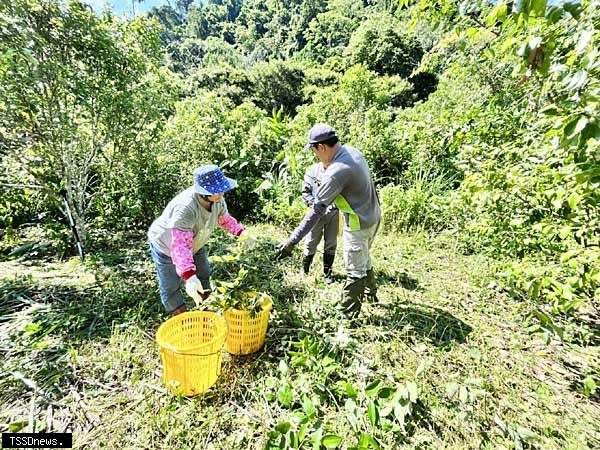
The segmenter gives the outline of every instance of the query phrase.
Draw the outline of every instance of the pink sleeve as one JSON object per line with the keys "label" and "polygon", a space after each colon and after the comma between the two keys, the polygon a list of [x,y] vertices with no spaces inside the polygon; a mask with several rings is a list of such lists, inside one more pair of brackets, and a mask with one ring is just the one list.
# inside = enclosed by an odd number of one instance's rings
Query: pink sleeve
{"label": "pink sleeve", "polygon": [[226,214],[218,217],[218,222],[219,226],[220,226],[231,234],[235,236],[239,236],[245,229],[233,216]]}
{"label": "pink sleeve", "polygon": [[186,280],[192,276],[195,275],[196,269],[193,258],[193,233],[190,231],[185,231],[173,228],[171,233],[172,237],[171,250],[171,257],[175,265],[177,274]]}

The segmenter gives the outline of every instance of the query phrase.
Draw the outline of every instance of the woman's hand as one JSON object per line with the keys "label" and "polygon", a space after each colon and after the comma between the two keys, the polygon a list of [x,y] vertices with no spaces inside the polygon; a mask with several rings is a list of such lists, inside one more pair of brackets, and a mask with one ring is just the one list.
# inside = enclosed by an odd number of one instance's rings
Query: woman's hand
{"label": "woman's hand", "polygon": [[257,242],[256,237],[249,233],[248,230],[243,230],[239,237],[240,239],[243,243],[246,249],[250,250],[254,248],[255,247]]}
{"label": "woman's hand", "polygon": [[188,295],[193,299],[197,306],[199,306],[203,299],[204,289],[202,286],[201,281],[194,275],[187,279],[185,284],[185,288]]}

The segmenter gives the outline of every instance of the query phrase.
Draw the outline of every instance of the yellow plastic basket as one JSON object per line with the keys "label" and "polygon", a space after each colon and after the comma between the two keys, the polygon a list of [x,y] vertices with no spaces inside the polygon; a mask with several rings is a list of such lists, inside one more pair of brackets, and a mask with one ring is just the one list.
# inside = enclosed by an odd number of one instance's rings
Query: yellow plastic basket
{"label": "yellow plastic basket", "polygon": [[216,382],[221,370],[221,353],[227,333],[226,321],[221,316],[212,312],[198,311],[181,313],[169,319],[159,327],[156,336],[164,371],[163,378],[168,388],[175,394],[181,394],[185,396],[193,396],[206,391]]}
{"label": "yellow plastic basket", "polygon": [[[250,311],[242,310],[231,308],[225,311],[224,316],[227,323],[228,333],[227,332],[226,346],[228,353],[235,355],[245,355],[256,352],[262,348],[264,344],[270,313],[272,309],[272,299],[266,295],[262,302],[262,310],[252,317]],[[261,295],[256,292],[250,292],[246,295],[254,296]]]}

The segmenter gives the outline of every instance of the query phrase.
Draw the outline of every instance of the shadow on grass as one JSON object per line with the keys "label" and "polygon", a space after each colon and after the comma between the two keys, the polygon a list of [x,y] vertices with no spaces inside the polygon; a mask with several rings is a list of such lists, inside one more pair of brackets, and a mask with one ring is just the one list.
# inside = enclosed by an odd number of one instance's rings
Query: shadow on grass
{"label": "shadow on grass", "polygon": [[[103,343],[109,341],[115,328],[139,327],[152,335],[166,317],[159,297],[156,278],[146,243],[142,242],[119,242],[104,251],[88,255],[84,264],[89,272],[93,272],[95,281],[85,286],[77,286],[73,275],[57,272],[57,276],[40,279],[25,277],[0,281],[0,323],[4,328],[0,336],[6,350],[5,361],[10,370],[19,370],[32,380],[53,399],[60,399],[74,385],[78,382],[74,367],[70,362],[71,355],[76,355],[80,346],[89,341]],[[0,390],[9,389],[1,395],[9,400],[17,398],[27,391],[23,383],[10,379],[4,379]],[[69,286],[62,283],[62,277],[69,277]],[[43,270],[43,261],[32,261]]]}
{"label": "shadow on grass", "polygon": [[[41,388],[54,397],[59,397],[63,387],[71,383],[75,375],[68,356],[86,341],[104,341],[110,338],[114,326],[138,326],[145,328],[158,326],[161,310],[160,304],[151,293],[156,289],[146,279],[139,281],[117,277],[112,277],[100,285],[80,288],[55,285],[38,285],[30,277],[0,282],[0,307],[4,329],[1,338],[8,347],[5,360],[10,368],[21,370]],[[11,383],[14,388],[23,389],[23,385]]]}
{"label": "shadow on grass", "polygon": [[[214,264],[212,268],[213,278],[221,280],[231,280],[241,265],[251,272],[244,281],[250,290],[269,293],[273,301],[273,311],[270,318],[264,347],[256,353],[238,356],[230,355],[225,358],[220,377],[209,397],[212,404],[231,404],[244,405],[249,394],[253,390],[260,389],[264,380],[274,375],[272,367],[287,358],[290,341],[298,340],[299,333],[309,324],[318,319],[299,315],[297,305],[311,293],[305,284],[289,283],[285,276],[291,267],[300,267],[296,257],[281,261],[274,260],[277,242],[269,239],[262,239],[253,250],[246,253],[235,262]],[[225,238],[220,245],[213,246],[210,254],[222,256],[228,254],[227,241]]]}
{"label": "shadow on grass", "polygon": [[375,311],[367,317],[366,322],[395,330],[405,335],[407,340],[428,342],[437,347],[445,347],[454,342],[463,343],[472,330],[471,326],[444,310],[436,307],[422,305],[408,304],[396,297],[395,302],[382,310]]}
{"label": "shadow on grass", "polygon": [[[600,387],[596,387],[594,393],[591,393],[591,391],[586,392],[584,387],[585,383],[584,378],[586,377],[582,377],[578,379],[573,381],[569,385],[569,389],[573,392],[583,395],[591,402],[600,405]],[[589,379],[597,386],[600,385],[599,380],[600,382],[600,377],[598,377],[594,380],[590,375]]]}
{"label": "shadow on grass", "polygon": [[569,377],[571,381],[569,385],[570,390],[584,396],[590,401],[600,405],[600,365],[597,364],[588,368],[585,368],[581,365],[568,361],[564,358],[561,358],[562,367],[569,372]]}
{"label": "shadow on grass", "polygon": [[[216,407],[220,405],[234,405],[243,408],[250,396],[257,395],[255,391],[263,389],[265,380],[278,374],[272,368],[287,357],[290,341],[298,339],[298,335],[304,323],[304,319],[297,314],[293,304],[278,300],[278,295],[272,293],[276,315],[271,314],[264,347],[257,352],[247,355],[228,355],[224,356],[222,368],[217,382],[210,391],[202,396],[201,404],[209,404]],[[283,288],[277,293],[281,295],[291,295],[300,296],[305,295],[304,291],[292,288]]]}
{"label": "shadow on grass", "polygon": [[[115,327],[138,327],[153,334],[166,317],[159,299],[155,269],[145,242],[134,242],[112,247],[88,257],[85,264],[95,274],[96,284],[86,287],[61,286],[55,279],[42,282],[31,278],[22,278],[0,282],[0,324],[8,326],[0,333],[0,341],[9,349],[5,359],[9,371],[21,370],[54,400],[60,399],[79,384],[76,368],[69,361],[85,341],[107,342],[111,337]],[[268,376],[271,362],[287,354],[289,340],[296,338],[307,318],[298,316],[294,303],[308,295],[303,285],[287,285],[284,275],[290,262],[283,263],[273,260],[276,242],[266,241],[254,252],[247,254],[243,261],[211,264],[215,277],[226,281],[234,278],[241,263],[253,265],[259,269],[252,281],[251,290],[268,292],[273,298],[277,315],[271,319],[265,349],[253,355],[230,359],[224,366],[215,395],[219,401],[243,400],[252,383]],[[28,391],[25,385],[18,380],[4,377],[0,381],[2,404],[10,404]],[[214,255],[230,254],[232,240],[223,239],[210,243],[210,253]]]}
{"label": "shadow on grass", "polygon": [[587,314],[577,316],[574,322],[581,325],[580,329],[573,338],[574,342],[582,346],[600,346],[600,309],[596,309],[595,313],[588,312]]}
{"label": "shadow on grass", "polygon": [[380,271],[382,272],[376,270],[375,274],[378,285],[390,284],[407,289],[405,290],[422,292],[423,288],[420,286],[419,281],[411,276],[406,271],[400,270],[390,273],[384,271]]}

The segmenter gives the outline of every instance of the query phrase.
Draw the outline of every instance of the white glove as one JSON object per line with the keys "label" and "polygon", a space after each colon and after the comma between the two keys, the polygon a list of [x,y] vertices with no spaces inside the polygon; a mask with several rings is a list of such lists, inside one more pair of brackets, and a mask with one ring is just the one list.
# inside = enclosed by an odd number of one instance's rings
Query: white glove
{"label": "white glove", "polygon": [[198,307],[203,300],[201,295],[204,291],[200,280],[194,275],[186,280],[185,287],[187,294],[193,299]]}
{"label": "white glove", "polygon": [[331,213],[336,207],[336,205],[334,204],[330,204],[326,209],[325,213],[326,215]]}
{"label": "white glove", "polygon": [[246,248],[247,249],[251,250],[252,249],[256,246],[256,238],[252,235],[246,230],[245,230],[240,234],[240,238],[244,244]]}

